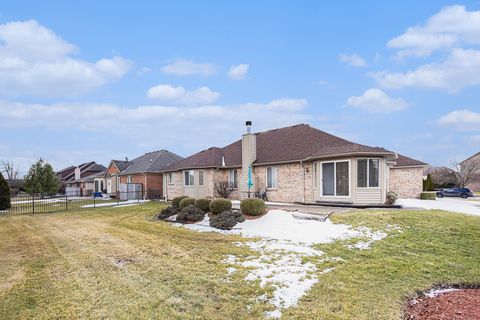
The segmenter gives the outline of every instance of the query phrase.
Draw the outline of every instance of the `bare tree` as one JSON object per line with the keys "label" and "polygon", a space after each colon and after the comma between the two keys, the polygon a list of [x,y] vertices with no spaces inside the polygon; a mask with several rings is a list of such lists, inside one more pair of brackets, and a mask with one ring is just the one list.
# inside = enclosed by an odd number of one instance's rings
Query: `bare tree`
{"label": "bare tree", "polygon": [[431,177],[434,187],[439,188],[449,188],[453,187],[458,184],[457,183],[457,176],[455,171],[449,168],[445,167],[440,167],[442,168],[437,168],[430,173]]}
{"label": "bare tree", "polygon": [[457,182],[458,186],[463,188],[474,180],[480,171],[480,161],[475,159],[469,160],[464,162],[452,161],[451,164],[457,178]]}
{"label": "bare tree", "polygon": [[228,181],[217,181],[215,184],[215,190],[218,196],[223,198],[227,198],[228,199],[233,190],[232,189]]}
{"label": "bare tree", "polygon": [[7,179],[11,180],[15,180],[19,179],[19,176],[18,167],[15,167],[13,162],[11,161],[2,161],[1,164],[0,171],[4,173],[5,174]]}

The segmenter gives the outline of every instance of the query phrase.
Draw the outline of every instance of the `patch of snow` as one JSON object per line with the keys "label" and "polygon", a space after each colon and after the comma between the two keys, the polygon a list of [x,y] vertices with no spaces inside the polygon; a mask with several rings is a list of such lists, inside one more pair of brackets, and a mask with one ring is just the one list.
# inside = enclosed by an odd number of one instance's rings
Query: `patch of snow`
{"label": "patch of snow", "polygon": [[103,207],[109,207],[109,206],[113,207],[117,207],[133,205],[141,203],[145,203],[151,201],[149,200],[126,200],[128,201],[115,202],[103,203],[99,203],[86,205],[80,206],[83,208]]}
{"label": "patch of snow", "polygon": [[458,198],[438,198],[435,200],[407,199],[398,199],[395,203],[401,205],[405,208],[418,208],[430,210],[442,210],[461,213],[480,216],[480,207],[476,206],[476,201]]}
{"label": "patch of snow", "polygon": [[237,270],[236,268],[230,267],[226,269],[228,270],[227,271],[228,275],[230,275],[236,272]]}
{"label": "patch of snow", "polygon": [[429,290],[429,291],[425,293],[425,296],[429,298],[434,298],[439,295],[442,294],[457,291],[461,289],[451,288],[445,288],[443,289],[435,289]]}
{"label": "patch of snow", "polygon": [[[295,306],[300,298],[315,284],[319,281],[318,276],[331,272],[335,268],[327,268],[318,272],[316,265],[328,261],[339,261],[343,259],[336,257],[324,257],[324,252],[313,248],[313,244],[321,244],[354,238],[360,238],[360,242],[351,245],[351,249],[369,249],[372,244],[387,237],[387,232],[383,231],[373,231],[366,227],[353,228],[344,224],[335,224],[328,219],[324,222],[313,220],[305,220],[295,219],[291,213],[283,210],[270,210],[267,214],[257,219],[249,220],[239,224],[232,230],[222,230],[210,228],[208,215],[200,222],[193,224],[174,224],[182,227],[201,232],[212,232],[241,235],[248,238],[262,238],[258,241],[238,242],[238,246],[246,246],[259,253],[259,255],[239,258],[233,255],[227,255],[222,262],[231,266],[227,269],[227,273],[231,274],[234,264],[249,269],[245,281],[258,281],[261,288],[268,286],[274,288],[273,295],[268,301],[276,308],[269,312],[265,316],[276,318],[281,317],[283,309]],[[399,226],[387,226],[387,231],[394,231],[401,232]],[[306,257],[314,259],[315,263],[308,261],[304,263]]]}

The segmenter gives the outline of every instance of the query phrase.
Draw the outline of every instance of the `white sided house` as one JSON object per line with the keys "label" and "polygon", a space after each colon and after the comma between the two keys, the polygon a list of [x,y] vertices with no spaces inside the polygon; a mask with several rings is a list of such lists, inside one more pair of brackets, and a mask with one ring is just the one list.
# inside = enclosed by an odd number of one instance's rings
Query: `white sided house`
{"label": "white sided house", "polygon": [[[251,122],[247,121],[247,131],[241,139],[223,148],[212,147],[177,162],[167,168],[164,172],[163,192],[167,199],[182,195],[198,198],[218,196],[215,189],[216,183],[227,180],[232,190],[231,199],[242,199],[259,192],[266,192],[269,201],[284,202],[330,202],[354,204],[385,204],[387,191],[394,191],[401,197],[418,197],[422,189],[422,174],[427,164],[420,161],[405,157],[383,148],[365,146],[345,140],[304,124],[255,133],[251,133]],[[249,190],[248,186],[248,173],[250,167],[251,186]]]}

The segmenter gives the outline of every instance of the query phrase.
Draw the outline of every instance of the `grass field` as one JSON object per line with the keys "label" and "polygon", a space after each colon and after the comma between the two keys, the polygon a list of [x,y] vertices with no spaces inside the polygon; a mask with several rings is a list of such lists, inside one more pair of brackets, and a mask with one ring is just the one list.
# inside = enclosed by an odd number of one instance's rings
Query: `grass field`
{"label": "grass field", "polygon": [[[269,288],[261,289],[257,284],[243,280],[247,270],[240,269],[229,278],[222,260],[229,253],[239,257],[257,254],[246,247],[237,247],[234,242],[245,241],[237,236],[227,236],[211,233],[199,233],[152,220],[153,215],[160,210],[160,203],[120,208],[100,208],[52,214],[0,216],[0,319],[104,318],[115,319],[261,319],[271,307],[267,302],[257,301],[259,295],[270,292]],[[298,305],[283,312],[284,319],[399,319],[402,315],[403,305],[407,297],[438,283],[455,283],[480,284],[480,218],[437,211],[360,211],[332,216],[332,220],[357,226],[364,225],[380,230],[391,224],[401,226],[403,233],[375,243],[370,250],[349,250],[342,241],[317,247],[332,257],[342,257],[340,261],[323,262],[311,258],[314,263],[335,267],[335,271],[319,276],[319,281],[300,301]]]}

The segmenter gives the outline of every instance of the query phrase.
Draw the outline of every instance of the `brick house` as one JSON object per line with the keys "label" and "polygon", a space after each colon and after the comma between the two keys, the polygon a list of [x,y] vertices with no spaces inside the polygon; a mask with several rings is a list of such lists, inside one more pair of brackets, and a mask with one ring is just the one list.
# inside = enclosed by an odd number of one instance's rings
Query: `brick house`
{"label": "brick house", "polygon": [[461,168],[464,169],[468,170],[467,167],[472,167],[473,169],[473,178],[471,182],[466,185],[467,188],[469,188],[474,191],[480,191],[480,152],[478,152],[460,163]]}
{"label": "brick house", "polygon": [[95,178],[103,175],[106,169],[103,165],[98,164],[93,161],[85,163],[78,166],[71,166],[57,172],[57,176],[61,182],[62,188],[78,188],[78,195],[89,195],[95,191]]}
{"label": "brick house", "polygon": [[139,157],[129,161],[112,160],[106,171],[107,193],[114,195],[121,190],[121,185],[134,184],[141,185],[143,198],[163,198],[163,175],[162,171],[167,167],[183,158],[167,150],[161,150],[159,151],[149,152]]}
{"label": "brick house", "polygon": [[248,171],[250,167],[252,185],[249,192],[266,191],[269,201],[288,202],[337,202],[361,204],[380,204],[385,202],[388,190],[396,191],[401,197],[418,197],[422,189],[422,173],[427,165],[423,162],[402,156],[383,148],[360,145],[332,135],[304,124],[256,133],[250,133],[251,122],[247,122],[247,131],[240,140],[221,148],[213,147],[202,151],[177,162],[168,167],[164,172],[163,194],[169,199],[182,194],[197,198],[202,197],[215,197],[215,182],[228,181],[233,191],[231,195],[232,199],[241,199],[248,196]]}

